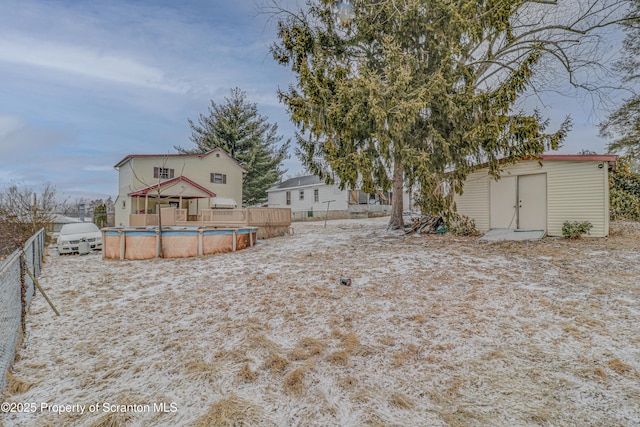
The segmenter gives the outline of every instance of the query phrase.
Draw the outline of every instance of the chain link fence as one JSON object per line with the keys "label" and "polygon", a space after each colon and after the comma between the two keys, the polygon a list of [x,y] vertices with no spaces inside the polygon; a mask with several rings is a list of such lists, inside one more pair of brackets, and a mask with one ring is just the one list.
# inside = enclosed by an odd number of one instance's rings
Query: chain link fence
{"label": "chain link fence", "polygon": [[35,286],[27,271],[27,268],[36,278],[40,273],[45,246],[45,233],[43,228],[25,243],[24,247],[15,251],[4,260],[0,262],[0,390],[4,389],[6,381],[6,372],[15,358],[15,351],[24,333],[26,313],[32,298],[35,293]]}

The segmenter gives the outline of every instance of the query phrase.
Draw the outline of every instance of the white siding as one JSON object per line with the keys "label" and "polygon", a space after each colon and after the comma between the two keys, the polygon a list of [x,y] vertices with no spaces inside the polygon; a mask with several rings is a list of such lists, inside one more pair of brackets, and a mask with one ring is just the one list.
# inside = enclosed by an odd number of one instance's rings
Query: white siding
{"label": "white siding", "polygon": [[[286,189],[279,189],[268,192],[268,207],[287,207],[291,208],[292,212],[310,211],[317,212],[325,212],[327,209],[327,201],[332,201],[329,205],[329,210],[334,211],[343,211],[347,210],[347,200],[348,192],[345,190],[340,190],[337,185],[331,185],[318,184],[304,187],[294,187]],[[291,205],[286,205],[286,195],[287,191],[291,192]],[[314,202],[314,190],[317,189],[319,198],[318,202]],[[304,191],[304,199],[300,201],[299,192]]]}
{"label": "white siding", "polygon": [[471,173],[465,182],[463,188],[463,194],[455,196],[456,207],[459,214],[467,216],[475,221],[476,228],[481,232],[486,232],[489,228],[489,180],[486,170],[482,170]]}
{"label": "white siding", "polygon": [[286,203],[286,192],[282,190],[272,191],[268,192],[268,201],[267,203],[268,207],[280,208],[289,207]]}
{"label": "white siding", "polygon": [[[593,226],[589,236],[602,237],[608,235],[609,196],[608,189],[608,169],[606,164],[600,169],[601,161],[570,161],[549,160],[541,162],[542,166],[536,161],[527,161],[505,167],[502,172],[502,176],[511,176],[547,173],[547,233],[551,236],[562,236],[562,224],[566,221],[590,221]],[[489,177],[486,169],[472,173],[465,182],[463,195],[456,197],[458,212],[475,220],[478,230],[483,232],[489,230],[489,180],[494,178]]]}

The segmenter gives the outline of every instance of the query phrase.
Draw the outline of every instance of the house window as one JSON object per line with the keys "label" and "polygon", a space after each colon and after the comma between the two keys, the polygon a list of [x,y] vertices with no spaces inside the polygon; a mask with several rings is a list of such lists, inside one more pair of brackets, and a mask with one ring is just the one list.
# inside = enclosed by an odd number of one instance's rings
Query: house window
{"label": "house window", "polygon": [[126,209],[126,200],[123,200],[122,203],[122,209]]}
{"label": "house window", "polygon": [[292,192],[288,191],[286,193],[286,205],[291,205],[291,193]]}
{"label": "house window", "polygon": [[174,178],[174,169],[157,167],[154,167],[154,178],[165,179],[169,179]]}
{"label": "house window", "polygon": [[314,189],[314,202],[319,202],[319,189]]}
{"label": "house window", "polygon": [[211,173],[210,176],[210,182],[216,184],[226,184],[226,180],[227,178],[226,174],[216,173]]}
{"label": "house window", "polygon": [[299,190],[299,200],[304,200],[304,190]]}

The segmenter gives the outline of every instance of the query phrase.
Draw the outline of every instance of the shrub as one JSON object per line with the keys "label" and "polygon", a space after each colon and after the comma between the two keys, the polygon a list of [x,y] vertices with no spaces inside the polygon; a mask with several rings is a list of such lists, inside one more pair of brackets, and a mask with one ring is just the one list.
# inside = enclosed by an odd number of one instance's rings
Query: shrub
{"label": "shrub", "polygon": [[564,221],[562,229],[562,233],[565,238],[572,239],[581,239],[583,234],[589,234],[589,232],[594,226],[588,221],[582,221],[584,222],[576,221],[571,222],[567,221]]}
{"label": "shrub", "polygon": [[631,166],[631,159],[624,157],[619,158],[617,170],[609,175],[610,185],[610,219],[615,220],[622,220],[640,221],[640,174],[634,172]]}
{"label": "shrub", "polygon": [[479,234],[476,228],[474,219],[470,219],[466,216],[461,215],[454,213],[451,218],[447,221],[447,225],[446,230],[456,235],[463,236],[475,236]]}

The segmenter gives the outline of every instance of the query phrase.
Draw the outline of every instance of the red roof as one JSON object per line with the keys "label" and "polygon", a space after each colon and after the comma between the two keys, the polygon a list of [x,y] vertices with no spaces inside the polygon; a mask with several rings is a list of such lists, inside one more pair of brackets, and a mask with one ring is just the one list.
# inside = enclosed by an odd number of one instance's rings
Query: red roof
{"label": "red roof", "polygon": [[[617,155],[601,154],[586,155],[572,154],[540,154],[542,155],[526,157],[519,161],[514,162],[518,163],[521,161],[588,161],[609,162],[613,163],[614,171],[617,160]],[[485,162],[485,163],[478,165],[478,169],[482,169],[488,167],[489,163]],[[503,158],[499,160],[500,164],[506,163]]]}
{"label": "red roof", "polygon": [[240,164],[237,160],[232,157],[222,148],[219,147],[205,153],[187,154],[177,153],[179,154],[138,154],[128,155],[118,162],[113,168],[118,168],[125,164],[128,160],[135,158],[163,158],[167,157],[171,158],[178,157],[205,157],[215,152],[218,152],[223,154],[236,163],[238,167],[242,169],[243,173],[247,172]]}
{"label": "red roof", "polygon": [[[539,160],[560,161],[598,161],[617,162],[617,155],[610,155],[598,154],[588,155],[570,154],[572,155],[564,154],[554,154],[544,155],[544,154],[539,156]],[[534,156],[533,160],[537,159]]]}
{"label": "red roof", "polygon": [[161,187],[174,183],[181,180],[198,189],[202,191],[210,197],[216,197],[216,194],[187,178],[183,176],[179,176],[159,183],[128,194],[129,197],[138,196],[142,196],[147,195],[150,191],[154,191]]}

